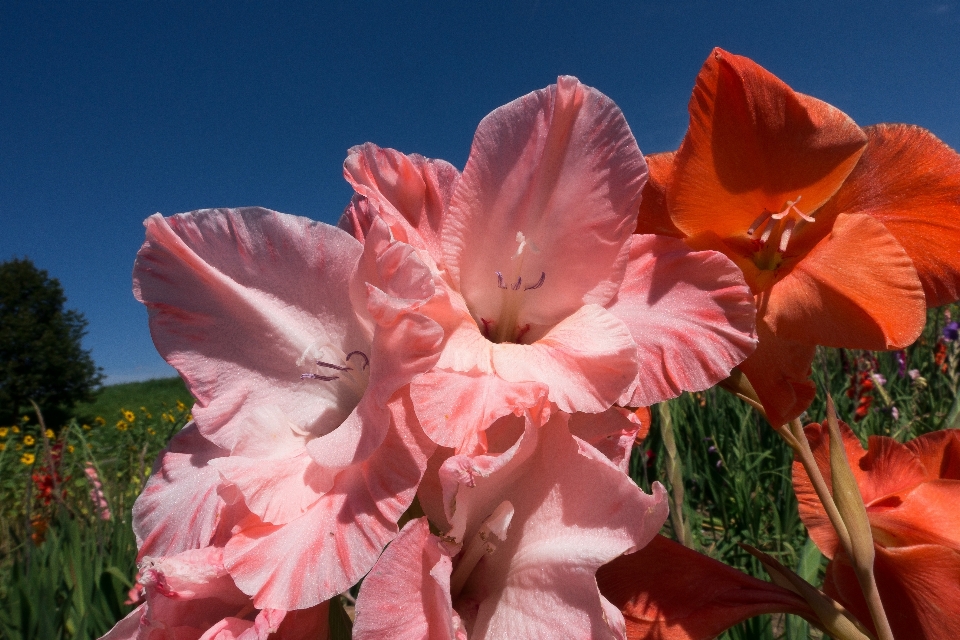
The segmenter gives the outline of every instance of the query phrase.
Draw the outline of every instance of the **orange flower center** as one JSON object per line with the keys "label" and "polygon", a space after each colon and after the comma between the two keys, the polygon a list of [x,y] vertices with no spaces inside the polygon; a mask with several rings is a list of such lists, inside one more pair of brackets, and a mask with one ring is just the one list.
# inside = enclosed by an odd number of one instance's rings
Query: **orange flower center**
{"label": "orange flower center", "polygon": [[776,213],[766,210],[753,222],[747,231],[747,235],[754,239],[755,248],[753,258],[755,265],[762,270],[775,270],[782,261],[791,239],[805,224],[814,222],[814,218],[800,210],[797,205],[803,196],[798,195],[796,199],[786,202],[782,210]]}

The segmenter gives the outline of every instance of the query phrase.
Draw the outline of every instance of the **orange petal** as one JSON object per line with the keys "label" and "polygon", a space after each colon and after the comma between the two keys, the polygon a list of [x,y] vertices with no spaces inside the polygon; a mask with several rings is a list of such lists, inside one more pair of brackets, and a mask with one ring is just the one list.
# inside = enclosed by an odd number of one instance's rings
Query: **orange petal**
{"label": "orange petal", "polygon": [[683,238],[683,233],[678,230],[669,216],[667,207],[666,196],[672,173],[676,151],[645,155],[649,173],[648,178],[642,192],[637,225],[635,233],[666,235],[679,238]]}
{"label": "orange petal", "polygon": [[909,442],[904,445],[917,456],[927,473],[927,479],[943,479],[960,480],[960,430],[949,429],[925,434]]}
{"label": "orange petal", "polygon": [[772,286],[766,307],[761,303],[764,318],[774,333],[783,338],[834,347],[877,350],[906,347],[918,337],[926,321],[926,308],[922,287],[911,260],[897,241],[876,219],[864,214],[842,214],[837,217],[830,234],[826,236],[783,277]]}
{"label": "orange petal", "polygon": [[[891,549],[876,545],[875,571],[878,589],[895,638],[901,639],[954,640],[960,637],[960,552],[937,545],[921,545]],[[866,626],[872,630],[873,625],[855,574],[847,556],[843,553],[828,565],[824,591],[853,613]]]}
{"label": "orange petal", "polygon": [[799,416],[810,404],[816,393],[815,385],[809,379],[815,349],[815,345],[785,340],[775,335],[761,320],[757,322],[758,347],[738,368],[747,376],[761,402],[771,425],[780,426]]}
{"label": "orange petal", "polygon": [[[840,421],[839,426],[845,449],[845,453],[873,524],[875,515],[900,504],[900,499],[897,495],[912,491],[926,480],[926,474],[919,459],[910,448],[887,437],[873,436],[869,438],[869,451],[865,451],[859,439],[846,423]],[[800,462],[793,462],[793,484],[798,500],[801,519],[807,528],[811,537],[825,555],[833,558],[837,551],[838,539]],[[829,453],[829,434],[826,422],[807,425],[804,430],[815,460],[828,487],[832,486]]]}
{"label": "orange petal", "polygon": [[678,228],[689,236],[712,230],[721,237],[749,241],[746,231],[763,211],[780,212],[786,202],[803,195],[798,208],[810,215],[833,195],[856,164],[866,142],[866,135],[845,113],[823,102],[797,92],[751,60],[715,48],[700,71],[689,106],[690,126],[676,158],[671,189],[667,197],[670,214]]}
{"label": "orange petal", "polygon": [[889,547],[922,544],[936,544],[960,551],[960,509],[955,508],[960,500],[960,480],[936,480],[922,483],[911,491],[899,496],[894,496],[875,505],[868,505],[868,515],[875,539]]}
{"label": "orange petal", "polygon": [[883,124],[865,128],[869,140],[867,148],[856,167],[842,187],[819,215],[848,212],[861,212],[871,215],[883,223],[904,248],[916,266],[930,307],[951,303],[960,298],[960,202],[960,155],[929,132],[919,127],[899,124]]}
{"label": "orange petal", "polygon": [[800,597],[775,585],[757,579],[659,535],[640,551],[623,556],[604,566],[597,573],[597,581],[602,594],[624,613],[628,639],[653,638],[660,640],[704,640],[715,637],[726,629],[748,618],[766,613],[781,612],[810,616],[812,612]]}

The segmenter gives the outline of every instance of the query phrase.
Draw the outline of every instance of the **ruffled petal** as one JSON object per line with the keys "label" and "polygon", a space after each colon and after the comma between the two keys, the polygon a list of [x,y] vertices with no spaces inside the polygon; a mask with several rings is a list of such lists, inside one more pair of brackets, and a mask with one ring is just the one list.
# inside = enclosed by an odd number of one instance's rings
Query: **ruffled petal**
{"label": "ruffled petal", "polygon": [[615,403],[637,376],[638,348],[624,322],[611,313],[597,305],[586,305],[566,318],[533,344],[489,343],[490,357],[495,373],[508,382],[542,382],[549,387],[549,399],[563,411],[572,413],[580,411],[594,413],[604,411]]}
{"label": "ruffled petal", "polygon": [[[146,220],[147,238],[134,267],[134,295],[148,307],[152,335],[159,352],[180,372],[198,403],[193,412],[201,433],[228,451],[242,454],[250,439],[242,433],[252,411],[277,406],[302,432],[327,433],[342,422],[357,400],[333,384],[301,379],[301,373],[314,372],[316,360],[343,366],[346,353],[368,350],[369,340],[354,311],[345,284],[351,280],[362,246],[341,230],[323,224],[262,209],[202,210],[167,218],[156,215]],[[300,437],[291,430],[284,437],[297,441]]]}
{"label": "ruffled petal", "polygon": [[637,413],[620,407],[614,407],[600,414],[577,413],[570,416],[568,426],[571,434],[591,445],[606,457],[624,473],[629,472],[630,458],[634,442],[642,440],[650,426],[649,417],[645,423]]}
{"label": "ruffled petal", "polygon": [[650,154],[645,155],[649,173],[647,181],[643,189],[635,233],[663,235],[679,238],[683,238],[684,234],[676,227],[669,214],[667,203],[667,193],[672,177],[673,168],[676,151]]}
{"label": "ruffled petal", "polygon": [[960,480],[960,430],[949,429],[926,434],[907,442],[905,446],[917,456],[925,470],[927,479],[941,479]]}
{"label": "ruffled petal", "polygon": [[346,468],[337,475],[333,488],[322,496],[299,517],[283,525],[268,524],[253,515],[240,523],[225,549],[225,564],[239,587],[254,598],[255,606],[289,610],[310,607],[339,594],[360,580],[373,564],[383,548],[397,533],[397,521],[410,504],[434,446],[419,429],[409,398],[399,393],[390,402],[391,424],[382,443],[364,462]]}
{"label": "ruffled petal", "polygon": [[357,640],[379,640],[386,638],[401,640],[455,640],[454,617],[450,591],[451,558],[442,548],[439,538],[430,534],[427,518],[419,518],[408,523],[382,555],[364,581],[356,602],[356,618],[352,636]]}
{"label": "ruffled petal", "polygon": [[923,544],[934,544],[960,551],[960,511],[957,507],[960,502],[960,480],[936,480],[923,483],[908,492],[868,506],[868,516],[876,539],[888,547],[898,547]]}
{"label": "ruffled petal", "polygon": [[457,169],[443,160],[428,159],[416,154],[408,156],[392,149],[382,148],[370,143],[351,148],[344,164],[344,175],[360,197],[372,202],[373,207],[349,206],[339,225],[363,242],[372,222],[371,214],[380,215],[386,220],[399,240],[426,250],[436,263],[441,264],[440,231],[454,187],[459,177]]}
{"label": "ruffled petal", "polygon": [[622,286],[608,310],[626,323],[638,349],[639,371],[631,387],[619,400],[620,405],[647,406],[677,396],[683,391],[699,391],[710,387],[729,376],[731,370],[755,349],[754,331],[756,314],[752,295],[736,265],[719,252],[693,251],[680,240],[652,235],[633,235],[630,245],[630,258]]}
{"label": "ruffled petal", "polygon": [[426,434],[439,445],[460,450],[468,443],[476,441],[485,430],[501,417],[508,415],[522,415],[524,411],[537,405],[547,396],[547,385],[534,382],[507,382],[498,376],[473,370],[469,373],[449,372],[436,369],[416,378],[410,385],[410,394],[420,423]]}
{"label": "ruffled petal", "polygon": [[539,637],[551,636],[613,638],[620,623],[608,624],[594,575],[598,567],[625,552],[646,545],[667,517],[665,490],[657,483],[653,496],[643,494],[630,479],[594,448],[569,434],[565,416],[559,414],[540,429],[529,425],[509,462],[485,477],[475,477],[473,486],[461,484],[457,492],[453,532],[464,530],[469,535],[506,499],[515,511],[502,543],[476,566],[455,605],[474,638]]}
{"label": "ruffled petal", "polygon": [[779,79],[749,59],[714,48],[699,73],[689,105],[690,126],[677,155],[667,200],[671,217],[679,230],[691,237],[710,230],[726,241],[749,242],[748,228],[765,211],[777,213],[789,202],[803,196],[798,206],[809,216],[835,193],[859,159],[868,138],[844,112],[811,97],[795,92]]}
{"label": "ruffled petal", "polygon": [[749,380],[761,401],[770,424],[776,426],[784,424],[797,417],[809,406],[816,394],[816,387],[809,378],[816,345],[785,340],[772,333],[763,321],[757,321],[757,349],[738,367]]}
{"label": "ruffled petal", "polygon": [[214,536],[224,503],[218,493],[221,478],[216,468],[209,465],[210,460],[226,456],[227,452],[202,437],[192,421],[182,429],[159,455],[150,478],[133,506],[133,529],[136,535],[139,552],[138,559],[148,556],[169,556],[206,546]]}
{"label": "ruffled petal", "polygon": [[917,126],[898,124],[882,124],[865,128],[869,142],[861,159],[842,187],[819,215],[829,215],[846,212],[867,214],[881,221],[907,252],[918,272],[926,297],[927,306],[934,307],[953,302],[960,298],[960,255],[955,248],[960,245],[960,155],[928,131]]}
{"label": "ruffled petal", "polygon": [[741,621],[761,614],[778,613],[813,616],[812,612],[800,596],[773,584],[759,580],[720,562],[658,535],[643,549],[616,559],[597,570],[597,580],[600,590],[625,616],[627,638],[655,638],[659,640],[710,640]]}
{"label": "ruffled petal", "polygon": [[864,214],[841,214],[837,218],[829,235],[825,237],[783,277],[774,284],[766,301],[761,297],[760,307],[765,321],[775,333],[784,339],[842,348],[879,350],[905,347],[917,339],[926,321],[926,306],[922,286],[910,258],[893,236],[876,219]]}
{"label": "ruffled petal", "polygon": [[[586,303],[603,304],[614,295],[622,277],[625,259],[624,244],[635,227],[640,194],[646,177],[646,165],[620,109],[606,96],[565,75],[554,85],[523,97],[490,113],[479,125],[467,165],[456,188],[442,232],[445,263],[455,286],[464,296],[476,320],[500,318],[506,306],[517,303],[517,325],[554,325]],[[498,288],[498,271],[509,288]],[[507,300],[515,293],[523,298],[519,302]],[[526,291],[541,280],[541,286]],[[508,289],[518,283],[518,292]]]}

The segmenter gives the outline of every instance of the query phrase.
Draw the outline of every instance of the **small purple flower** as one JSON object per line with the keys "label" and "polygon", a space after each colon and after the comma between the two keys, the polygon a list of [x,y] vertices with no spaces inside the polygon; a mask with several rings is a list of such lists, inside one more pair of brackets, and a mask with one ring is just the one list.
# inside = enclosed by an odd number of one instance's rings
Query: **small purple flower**
{"label": "small purple flower", "polygon": [[879,373],[871,373],[871,377],[878,386],[884,386],[887,381],[883,375]]}
{"label": "small purple flower", "polygon": [[723,466],[723,464],[722,460],[718,460],[716,463],[716,468],[719,469]]}
{"label": "small purple flower", "polygon": [[905,350],[901,350],[894,353],[898,367],[898,376],[902,378],[906,373],[907,359]]}
{"label": "small purple flower", "polygon": [[708,448],[708,452],[711,453],[716,453],[717,451],[717,450],[715,446],[711,446]]}
{"label": "small purple flower", "polygon": [[912,380],[916,380],[920,377],[920,373],[918,369],[912,369],[908,371],[908,374],[911,379]]}
{"label": "small purple flower", "polygon": [[958,322],[952,321],[945,326],[943,330],[943,336],[945,340],[949,342],[956,341],[960,336],[960,325]]}
{"label": "small purple flower", "polygon": [[890,414],[894,421],[897,421],[899,418],[899,411],[897,407],[893,405],[890,409]]}

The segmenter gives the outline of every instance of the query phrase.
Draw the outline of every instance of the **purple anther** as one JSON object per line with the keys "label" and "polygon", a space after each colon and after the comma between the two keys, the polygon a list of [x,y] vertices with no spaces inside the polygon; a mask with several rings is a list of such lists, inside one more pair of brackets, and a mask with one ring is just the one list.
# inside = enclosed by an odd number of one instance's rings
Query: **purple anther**
{"label": "purple anther", "polygon": [[508,288],[507,287],[504,282],[503,278],[502,273],[498,271],[496,273],[498,281],[498,288],[504,289]]}
{"label": "purple anther", "polygon": [[314,379],[324,381],[330,381],[337,380],[339,376],[323,376],[318,374],[310,373],[304,373],[300,375],[301,380]]}
{"label": "purple anther", "polygon": [[350,352],[344,360],[349,361],[353,356],[358,355],[363,359],[363,363],[361,369],[367,369],[369,366],[369,357],[363,352],[358,350]]}
{"label": "purple anther", "polygon": [[518,277],[518,278],[517,282],[513,285],[511,285],[511,289],[515,291],[519,290],[522,282],[521,277]]}
{"label": "purple anther", "polygon": [[316,361],[316,364],[321,367],[329,368],[341,371],[349,371],[353,369],[349,367],[344,367],[328,363],[321,361]]}
{"label": "purple anther", "polygon": [[545,272],[541,272],[541,276],[535,285],[524,287],[524,291],[530,290],[534,290],[540,288],[544,284],[545,278]]}

